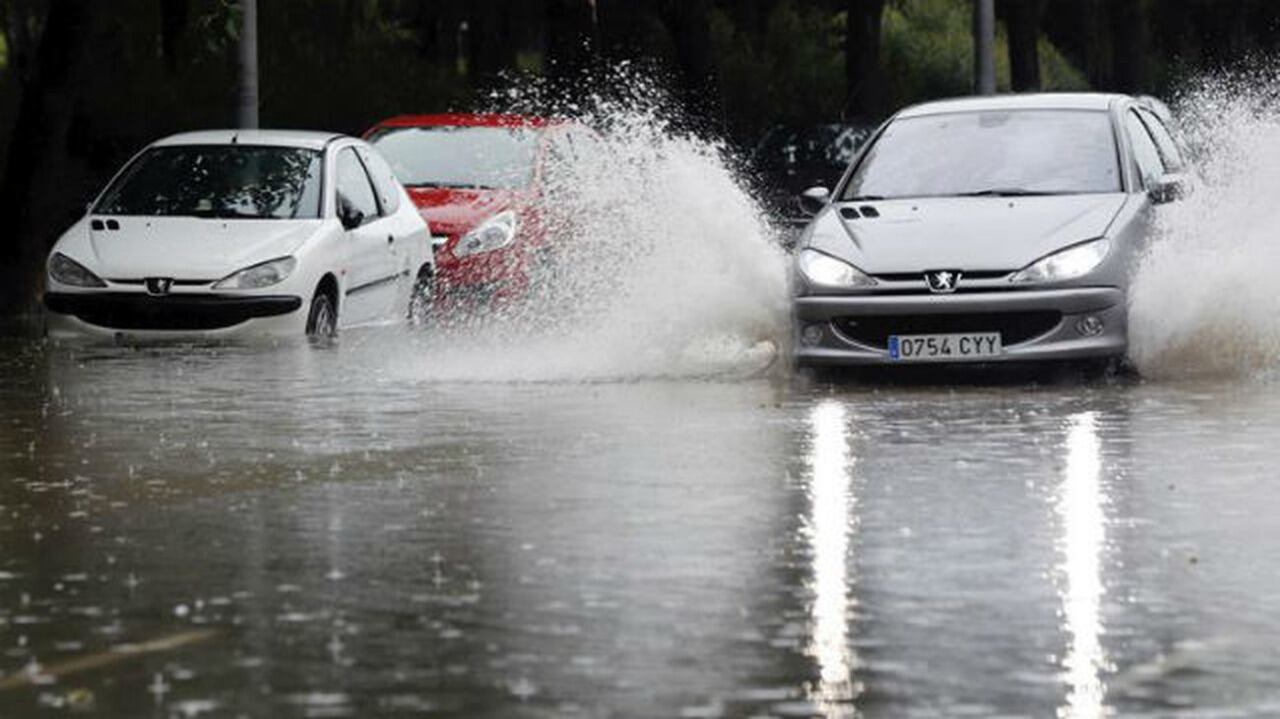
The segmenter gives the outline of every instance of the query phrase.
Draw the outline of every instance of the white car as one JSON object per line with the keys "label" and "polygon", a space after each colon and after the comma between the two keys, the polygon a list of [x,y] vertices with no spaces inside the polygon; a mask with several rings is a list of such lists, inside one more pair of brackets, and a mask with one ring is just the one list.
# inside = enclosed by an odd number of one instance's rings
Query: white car
{"label": "white car", "polygon": [[333,336],[339,328],[405,318],[420,323],[430,311],[434,265],[429,229],[384,160],[365,142],[341,135],[306,132],[221,130],[182,134],[159,140],[131,159],[90,207],[87,215],[61,236],[49,256],[45,299],[52,336],[95,335],[118,338],[217,338],[248,335]]}

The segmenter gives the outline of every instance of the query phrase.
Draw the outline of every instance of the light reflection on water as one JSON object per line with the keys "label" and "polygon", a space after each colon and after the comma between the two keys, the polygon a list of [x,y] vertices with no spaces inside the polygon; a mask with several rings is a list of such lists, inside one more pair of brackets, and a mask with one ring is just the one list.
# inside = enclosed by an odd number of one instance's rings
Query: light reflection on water
{"label": "light reflection on water", "polygon": [[1101,574],[1101,556],[1105,542],[1105,517],[1103,505],[1101,441],[1098,432],[1098,418],[1094,412],[1081,412],[1069,418],[1065,442],[1065,471],[1056,506],[1062,532],[1059,544],[1063,586],[1060,592],[1064,629],[1069,636],[1067,650],[1063,663],[1068,693],[1057,714],[1065,719],[1089,719],[1106,715],[1105,688],[1101,675],[1108,662],[1101,640],[1104,629],[1100,609],[1104,590]]}
{"label": "light reflection on water", "polygon": [[857,501],[851,490],[852,470],[856,461],[850,446],[848,412],[843,404],[834,400],[825,400],[814,405],[809,414],[811,442],[808,458],[810,513],[807,529],[811,546],[812,582],[811,630],[807,651],[818,663],[819,681],[811,690],[811,697],[825,714],[832,717],[853,716],[853,700],[859,691],[852,674],[858,662],[850,644],[850,615],[853,608],[850,593],[853,578],[849,576],[848,559],[853,524],[852,515]]}

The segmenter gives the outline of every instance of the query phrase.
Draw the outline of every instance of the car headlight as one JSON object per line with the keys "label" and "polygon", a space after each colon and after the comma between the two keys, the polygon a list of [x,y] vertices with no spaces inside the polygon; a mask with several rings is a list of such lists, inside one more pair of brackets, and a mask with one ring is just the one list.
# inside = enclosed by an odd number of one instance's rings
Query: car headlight
{"label": "car headlight", "polygon": [[237,272],[219,281],[214,285],[214,289],[256,289],[271,286],[283,281],[294,271],[297,265],[296,259],[292,257],[284,257],[257,264]]}
{"label": "car headlight", "polygon": [[459,257],[468,256],[500,249],[509,245],[513,242],[517,231],[518,223],[515,213],[511,211],[504,211],[492,217],[461,238],[454,251],[454,255]]}
{"label": "car headlight", "polygon": [[1068,280],[1083,276],[1097,267],[1110,251],[1111,243],[1106,239],[1101,239],[1075,246],[1048,256],[1034,263],[1020,271],[1011,278],[1011,282],[1020,283],[1051,282]]}
{"label": "car headlight", "polygon": [[61,284],[78,287],[88,287],[99,288],[107,286],[105,282],[85,267],[61,253],[54,252],[47,266],[50,277]]}
{"label": "car headlight", "polygon": [[818,251],[807,249],[800,252],[797,259],[798,266],[803,275],[814,285],[836,288],[862,288],[877,285],[875,280],[850,264]]}

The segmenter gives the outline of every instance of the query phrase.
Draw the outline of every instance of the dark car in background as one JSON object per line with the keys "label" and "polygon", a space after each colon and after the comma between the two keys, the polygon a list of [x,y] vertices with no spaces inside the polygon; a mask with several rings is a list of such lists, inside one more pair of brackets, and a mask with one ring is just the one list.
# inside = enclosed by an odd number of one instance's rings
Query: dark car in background
{"label": "dark car in background", "polygon": [[751,155],[751,163],[760,196],[771,216],[798,229],[810,220],[799,208],[796,197],[810,186],[834,187],[861,147],[870,137],[876,128],[872,125],[844,123],[828,123],[809,125],[778,125],[771,128],[761,137]]}

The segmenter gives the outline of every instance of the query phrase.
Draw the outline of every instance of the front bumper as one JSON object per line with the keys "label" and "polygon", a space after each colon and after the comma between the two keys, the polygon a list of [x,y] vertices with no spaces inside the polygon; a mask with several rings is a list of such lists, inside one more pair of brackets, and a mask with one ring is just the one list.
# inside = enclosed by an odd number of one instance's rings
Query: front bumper
{"label": "front bumper", "polygon": [[289,295],[235,295],[182,293],[154,297],[143,292],[50,292],[45,294],[44,303],[51,316],[51,330],[56,334],[81,334],[138,337],[213,337],[243,333],[258,334],[302,333],[302,298]]}
{"label": "front bumper", "polygon": [[[930,327],[921,333],[945,332],[949,324],[968,332],[1001,331],[1005,342],[1000,356],[982,359],[981,363],[1026,362],[1118,357],[1127,350],[1127,310],[1124,291],[1109,286],[1045,290],[1007,291],[943,295],[826,295],[797,297],[794,301],[796,363],[803,365],[866,365],[897,364],[877,339],[857,336],[849,330],[860,322],[881,327],[902,323],[901,334],[917,333],[912,327]],[[1103,331],[1089,336],[1078,329],[1078,321],[1091,314],[1103,321]],[[821,329],[818,341],[803,342],[803,330],[811,325]]]}

